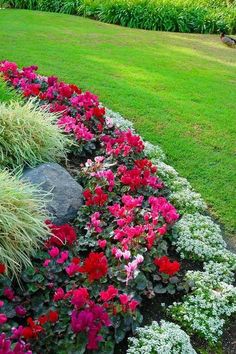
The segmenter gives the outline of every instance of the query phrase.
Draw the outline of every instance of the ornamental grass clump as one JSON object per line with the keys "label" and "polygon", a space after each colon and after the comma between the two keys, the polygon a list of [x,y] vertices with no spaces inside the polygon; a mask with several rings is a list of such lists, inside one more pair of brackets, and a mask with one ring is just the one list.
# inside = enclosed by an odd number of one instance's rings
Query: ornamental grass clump
{"label": "ornamental grass clump", "polygon": [[22,182],[8,172],[6,171],[1,171],[0,174],[0,263],[5,264],[9,275],[16,275],[20,271],[22,267],[30,264],[30,256],[40,245],[43,239],[47,236],[48,232],[44,222],[48,218],[44,210],[44,203],[39,194],[34,186]]}
{"label": "ornamental grass clump", "polygon": [[40,109],[34,100],[29,100],[25,105],[18,102],[13,102],[8,105],[4,103],[0,104],[0,167],[9,169],[22,168],[26,165],[32,167],[42,162],[54,161],[65,157],[65,148],[69,139],[64,136],[61,130],[55,125],[53,123],[57,115],[49,113],[47,109]]}

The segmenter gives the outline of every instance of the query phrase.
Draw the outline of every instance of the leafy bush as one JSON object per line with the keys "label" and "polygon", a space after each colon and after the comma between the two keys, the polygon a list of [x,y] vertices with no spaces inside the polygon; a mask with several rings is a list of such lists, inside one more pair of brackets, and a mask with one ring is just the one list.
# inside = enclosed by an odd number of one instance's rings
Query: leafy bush
{"label": "leafy bush", "polygon": [[18,273],[23,265],[25,266],[30,264],[30,256],[39,246],[42,240],[47,234],[47,230],[44,223],[47,216],[43,210],[44,204],[43,202],[37,194],[37,190],[31,185],[23,183],[11,175],[6,171],[0,171],[0,232],[1,236],[0,241],[0,262],[6,265],[9,272],[14,274]]}
{"label": "leafy bush", "polygon": [[140,328],[137,331],[137,336],[134,338],[129,338],[129,347],[126,354],[156,354],[154,353],[163,354],[197,354],[191,345],[189,336],[177,325],[173,323],[169,322],[161,321],[160,325],[154,321],[151,325]]}
{"label": "leafy bush", "polygon": [[116,24],[133,28],[140,28],[150,30],[157,30],[181,32],[206,33],[215,33],[219,30],[227,32],[236,32],[236,17],[235,0],[144,0],[49,0],[14,0],[4,1],[2,3],[7,3],[9,7],[31,9],[56,12],[62,12],[70,14],[76,14],[97,19],[104,22]]}
{"label": "leafy bush", "polygon": [[180,32],[203,33],[215,33],[219,30],[227,32],[231,32],[235,31],[236,11],[233,6],[227,7],[227,5],[219,5],[219,2],[213,4],[206,1],[178,0],[155,0],[151,1],[143,0],[113,0],[109,1],[99,0],[81,0],[81,4],[78,9],[78,14],[94,18],[104,22],[116,24],[133,28],[140,28],[150,30],[156,30]]}
{"label": "leafy bush", "polygon": [[52,124],[56,116],[51,114],[46,110],[41,109],[31,101],[29,101],[23,105],[18,102],[14,102],[9,105],[4,103],[0,104],[0,166],[12,169],[18,167],[25,167],[23,165],[34,166],[42,162],[52,161],[64,157],[64,150],[68,140],[59,129],[57,126]]}

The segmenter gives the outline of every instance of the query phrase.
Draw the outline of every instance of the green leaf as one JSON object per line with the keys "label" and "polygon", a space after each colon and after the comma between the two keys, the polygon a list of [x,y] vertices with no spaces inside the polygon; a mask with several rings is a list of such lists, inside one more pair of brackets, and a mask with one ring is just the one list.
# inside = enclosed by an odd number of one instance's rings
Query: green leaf
{"label": "green leaf", "polygon": [[162,284],[159,284],[155,286],[153,290],[154,290],[155,293],[162,294],[167,292],[165,291],[167,291],[165,286],[164,288]]}
{"label": "green leaf", "polygon": [[123,329],[119,328],[118,327],[115,331],[115,339],[116,343],[120,343],[125,337],[126,333]]}

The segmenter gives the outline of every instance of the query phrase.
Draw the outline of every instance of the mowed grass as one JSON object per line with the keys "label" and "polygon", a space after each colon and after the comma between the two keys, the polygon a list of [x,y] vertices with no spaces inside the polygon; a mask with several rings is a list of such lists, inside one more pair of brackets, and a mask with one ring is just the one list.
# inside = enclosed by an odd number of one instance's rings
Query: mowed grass
{"label": "mowed grass", "polygon": [[201,193],[207,202],[212,212],[225,226],[228,233],[232,235],[236,226],[235,210],[236,204],[236,50],[224,47],[217,36],[204,35],[155,32],[125,28],[101,23],[86,19],[67,15],[19,10],[0,10],[0,59],[15,61],[21,66],[36,64],[39,66],[39,72],[46,75],[56,75],[67,82],[76,83],[84,90],[90,90],[98,95],[105,105],[133,121],[138,132],[146,139],[155,144],[159,144],[167,154],[169,164],[173,165],[183,177],[187,177],[197,191]]}

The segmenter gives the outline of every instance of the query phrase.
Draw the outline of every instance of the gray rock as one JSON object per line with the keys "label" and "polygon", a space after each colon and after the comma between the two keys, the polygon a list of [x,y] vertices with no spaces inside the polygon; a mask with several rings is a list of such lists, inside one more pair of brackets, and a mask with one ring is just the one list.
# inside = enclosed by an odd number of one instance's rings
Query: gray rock
{"label": "gray rock", "polygon": [[76,216],[78,211],[83,203],[83,190],[80,184],[77,183],[71,176],[63,167],[56,163],[44,163],[35,168],[29,168],[25,169],[21,178],[29,181],[33,184],[38,185],[41,190],[45,192],[50,192],[51,196],[46,199],[46,207],[49,212],[52,216],[51,219],[55,224],[60,225],[68,222],[73,220]]}

